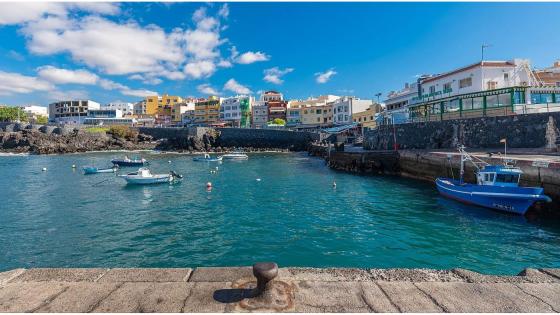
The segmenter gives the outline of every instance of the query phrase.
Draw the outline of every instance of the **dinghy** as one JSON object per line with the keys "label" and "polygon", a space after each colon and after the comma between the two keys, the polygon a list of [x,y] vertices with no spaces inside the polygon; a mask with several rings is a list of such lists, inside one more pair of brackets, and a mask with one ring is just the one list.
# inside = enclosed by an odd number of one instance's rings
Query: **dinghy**
{"label": "dinghy", "polygon": [[123,175],[118,176],[125,179],[128,184],[140,185],[155,184],[166,183],[170,183],[182,179],[182,176],[178,174],[173,171],[167,174],[152,174],[148,168],[141,168],[137,170],[139,171]]}
{"label": "dinghy", "polygon": [[110,161],[115,165],[127,167],[136,166],[142,166],[146,164],[147,164],[147,162],[144,158],[138,159],[131,159],[127,156],[126,155],[124,159],[114,159]]}
{"label": "dinghy", "polygon": [[231,153],[225,154],[221,157],[224,159],[235,160],[245,160],[249,158],[248,155],[241,151],[237,150]]}
{"label": "dinghy", "polygon": [[208,154],[204,154],[204,156],[202,157],[195,157],[194,156],[193,161],[198,161],[215,162],[222,161],[222,156],[212,157]]}
{"label": "dinghy", "polygon": [[102,173],[113,173],[117,171],[118,169],[118,165],[116,165],[110,168],[100,168],[93,166],[87,166],[83,167],[84,174],[86,175]]}

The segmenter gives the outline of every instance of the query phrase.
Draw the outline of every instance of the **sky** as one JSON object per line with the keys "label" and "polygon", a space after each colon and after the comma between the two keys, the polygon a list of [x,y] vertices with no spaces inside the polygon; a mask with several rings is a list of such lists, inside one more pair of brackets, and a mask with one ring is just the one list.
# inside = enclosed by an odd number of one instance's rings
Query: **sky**
{"label": "sky", "polygon": [[535,68],[547,67],[560,57],[560,3],[240,3],[110,3],[106,2],[52,3],[12,3],[0,2],[0,104],[17,105],[33,104],[46,106],[51,102],[64,99],[91,99],[101,103],[117,101],[136,102],[147,95],[162,94],[203,97],[211,95],[257,94],[268,89],[280,91],[289,99],[299,99],[326,94],[349,95],[372,99],[376,93],[383,93],[382,101],[389,91],[401,89],[406,82],[414,82],[418,75],[440,73],[480,61],[482,43],[490,45],[485,51],[485,60],[509,60],[513,58],[529,58]]}

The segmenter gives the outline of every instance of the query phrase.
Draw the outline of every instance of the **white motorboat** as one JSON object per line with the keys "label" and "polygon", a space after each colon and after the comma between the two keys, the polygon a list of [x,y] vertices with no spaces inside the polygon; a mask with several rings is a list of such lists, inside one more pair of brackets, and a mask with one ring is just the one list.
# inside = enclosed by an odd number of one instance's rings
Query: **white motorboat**
{"label": "white motorboat", "polygon": [[212,157],[208,154],[204,154],[204,156],[202,157],[195,157],[194,156],[193,161],[201,161],[214,162],[218,162],[222,161],[222,156]]}
{"label": "white motorboat", "polygon": [[141,168],[136,172],[131,173],[124,175],[119,175],[119,177],[124,178],[127,182],[129,184],[141,185],[148,184],[171,183],[182,178],[182,176],[177,174],[172,171],[168,174],[152,174],[148,168]]}
{"label": "white motorboat", "polygon": [[224,159],[235,160],[245,160],[249,158],[248,155],[241,151],[234,151],[234,152],[222,155],[223,160]]}

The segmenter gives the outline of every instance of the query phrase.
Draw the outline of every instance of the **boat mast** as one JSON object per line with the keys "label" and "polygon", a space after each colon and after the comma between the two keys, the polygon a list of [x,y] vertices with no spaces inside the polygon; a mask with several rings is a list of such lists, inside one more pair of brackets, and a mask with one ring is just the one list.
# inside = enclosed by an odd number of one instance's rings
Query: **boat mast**
{"label": "boat mast", "polygon": [[459,150],[461,154],[460,165],[460,178],[459,180],[461,185],[463,183],[464,171],[464,166],[465,156],[464,147],[463,145],[459,145]]}

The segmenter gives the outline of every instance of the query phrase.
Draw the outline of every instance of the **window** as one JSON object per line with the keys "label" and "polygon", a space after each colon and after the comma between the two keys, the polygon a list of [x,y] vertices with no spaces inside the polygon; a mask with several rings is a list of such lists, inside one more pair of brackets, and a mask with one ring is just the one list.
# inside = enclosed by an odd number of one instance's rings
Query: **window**
{"label": "window", "polygon": [[524,104],[525,102],[525,97],[524,92],[520,91],[515,91],[514,94],[514,104]]}
{"label": "window", "polygon": [[443,93],[447,93],[452,91],[451,86],[452,83],[450,82],[446,83],[445,83],[443,87]]}
{"label": "window", "polygon": [[553,94],[547,93],[538,94],[534,93],[535,94],[531,94],[531,103],[534,104],[542,104],[551,103],[553,102],[552,95]]}
{"label": "window", "polygon": [[495,81],[488,81],[487,84],[487,88],[488,90],[492,90],[497,88],[497,82]]}
{"label": "window", "polygon": [[519,177],[519,175],[507,174],[497,174],[496,181],[496,182],[507,183],[518,183]]}
{"label": "window", "polygon": [[462,79],[459,82],[459,88],[464,88],[472,86],[472,78],[470,77]]}
{"label": "window", "polygon": [[483,97],[477,97],[472,99],[472,109],[482,109],[483,107]]}
{"label": "window", "polygon": [[504,81],[509,81],[509,73],[503,73],[503,77]]}
{"label": "window", "polygon": [[436,89],[435,90],[435,86],[430,86],[429,91],[430,95],[431,94],[435,93]]}
{"label": "window", "polygon": [[501,94],[497,97],[499,97],[499,102],[500,106],[511,106],[511,96],[508,92],[508,94]]}

